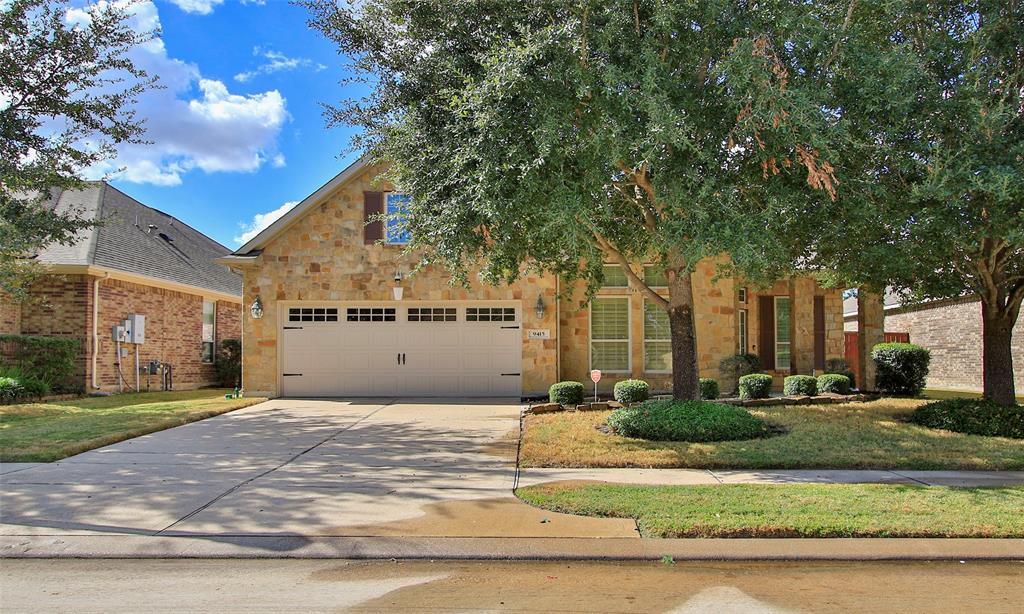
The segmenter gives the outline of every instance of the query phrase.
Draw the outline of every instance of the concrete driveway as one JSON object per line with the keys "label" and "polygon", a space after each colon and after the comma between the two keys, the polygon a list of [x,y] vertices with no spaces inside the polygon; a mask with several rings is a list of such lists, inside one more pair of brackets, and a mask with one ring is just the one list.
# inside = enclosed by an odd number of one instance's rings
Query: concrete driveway
{"label": "concrete driveway", "polygon": [[123,534],[173,536],[303,535],[308,536],[566,537],[638,537],[633,521],[576,517],[537,510],[518,501],[512,496],[520,404],[513,401],[416,401],[406,399],[342,401],[316,400],[276,400],[85,453],[56,463],[0,467],[0,534],[12,536]]}

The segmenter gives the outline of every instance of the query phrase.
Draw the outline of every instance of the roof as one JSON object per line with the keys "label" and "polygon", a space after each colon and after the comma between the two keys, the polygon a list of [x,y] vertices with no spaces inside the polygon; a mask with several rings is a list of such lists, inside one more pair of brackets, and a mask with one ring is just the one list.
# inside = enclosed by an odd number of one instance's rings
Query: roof
{"label": "roof", "polygon": [[325,197],[369,165],[368,156],[364,155],[351,164],[322,186],[297,204],[273,223],[232,253],[230,260],[242,259],[261,249],[318,203]]}
{"label": "roof", "polygon": [[55,190],[45,205],[61,213],[71,213],[83,219],[102,221],[99,226],[81,231],[77,242],[69,246],[54,244],[43,249],[36,257],[40,262],[52,265],[95,266],[237,296],[242,295],[242,278],[214,260],[229,253],[229,249],[171,215],[144,205],[106,182],[95,182],[77,190]]}

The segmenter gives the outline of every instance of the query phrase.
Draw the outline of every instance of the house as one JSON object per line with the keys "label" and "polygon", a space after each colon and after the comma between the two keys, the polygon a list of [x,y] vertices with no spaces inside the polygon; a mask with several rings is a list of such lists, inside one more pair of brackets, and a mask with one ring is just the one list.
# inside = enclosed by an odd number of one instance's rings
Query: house
{"label": "house", "polygon": [[[884,320],[887,340],[905,340],[929,349],[932,354],[926,388],[973,392],[983,392],[982,351],[982,309],[980,300],[974,297],[926,301],[917,303],[905,301],[897,294],[890,291],[885,294]],[[1019,319],[1014,328],[1012,343],[1015,385],[1018,390],[1024,390],[1024,328],[1024,319]],[[844,305],[844,317],[847,331],[857,331],[857,298],[847,298]]]}
{"label": "house", "polygon": [[[546,394],[548,386],[558,380],[588,381],[590,369],[602,370],[601,390],[608,390],[619,379],[644,378],[656,389],[671,389],[669,330],[666,315],[627,287],[622,270],[611,264],[605,267],[605,286],[589,304],[581,305],[582,292],[568,297],[568,289],[556,276],[528,274],[511,286],[494,287],[475,283],[469,288],[450,286],[448,273],[432,265],[410,276],[415,259],[403,253],[404,237],[380,222],[366,223],[377,213],[398,211],[405,197],[377,177],[383,169],[360,159],[221,262],[239,270],[244,278],[243,383],[250,393],[271,396],[510,396]],[[761,290],[726,279],[714,281],[714,261],[700,262],[694,275],[699,366],[703,376],[718,377],[719,360],[739,352],[756,352],[780,385],[783,376],[822,368],[826,358],[843,355],[841,290],[820,288],[812,278],[798,277]],[[664,287],[663,272],[651,264],[642,269],[650,284]]]}
{"label": "house", "polygon": [[[45,205],[63,212],[77,211],[83,218],[103,221],[101,225],[79,233],[79,240],[72,246],[55,245],[44,248],[37,256],[45,271],[30,287],[30,299],[21,304],[0,299],[0,334],[71,336],[82,340],[76,379],[85,391],[130,389],[161,385],[163,379],[143,375],[136,379],[136,360],[142,368],[154,360],[169,365],[174,389],[194,388],[216,383],[214,362],[219,341],[240,336],[241,277],[214,260],[231,251],[172,216],[146,206],[103,181],[76,191],[56,191]],[[138,344],[115,341],[113,330],[132,314],[143,316]]]}

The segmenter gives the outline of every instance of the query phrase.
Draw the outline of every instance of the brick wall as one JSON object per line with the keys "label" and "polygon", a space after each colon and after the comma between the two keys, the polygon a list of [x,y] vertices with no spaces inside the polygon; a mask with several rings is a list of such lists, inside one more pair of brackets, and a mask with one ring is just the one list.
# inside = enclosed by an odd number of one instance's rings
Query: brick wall
{"label": "brick wall", "polygon": [[[90,278],[83,275],[47,275],[41,277],[31,286],[29,299],[20,305],[20,334],[29,335],[64,336],[74,337],[81,340],[83,349],[88,346],[92,320],[92,295]],[[86,351],[76,360],[76,377],[84,384],[87,373]]]}
{"label": "brick wall", "polygon": [[[981,391],[983,383],[982,368],[982,325],[981,306],[979,301],[945,301],[913,310],[897,313],[891,310],[886,313],[885,322],[886,331],[909,333],[911,342],[931,349],[931,363],[927,387]],[[1015,326],[1013,336],[1013,353],[1015,382],[1018,392],[1024,390],[1024,318],[1020,318]]]}
{"label": "brick wall", "polygon": [[0,334],[20,334],[21,330],[21,305],[0,294]]}

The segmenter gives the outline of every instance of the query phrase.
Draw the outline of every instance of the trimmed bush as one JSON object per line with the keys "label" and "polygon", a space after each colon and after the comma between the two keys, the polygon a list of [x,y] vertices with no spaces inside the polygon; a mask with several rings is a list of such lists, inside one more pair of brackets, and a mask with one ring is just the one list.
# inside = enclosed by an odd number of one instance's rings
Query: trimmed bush
{"label": "trimmed bush", "polygon": [[819,393],[831,393],[844,395],[849,394],[850,388],[850,379],[844,375],[835,373],[821,375],[817,379],[817,387]]}
{"label": "trimmed bush", "polygon": [[10,378],[16,381],[22,388],[22,392],[19,398],[37,399],[50,394],[51,390],[49,386],[45,381],[24,372],[20,368],[4,367],[0,369],[0,377]]}
{"label": "trimmed bush", "polygon": [[68,337],[54,337],[30,335],[0,335],[0,346],[5,357],[9,357],[11,366],[19,368],[24,374],[43,381],[55,392],[80,392],[83,384],[75,379],[76,366],[75,362],[83,349],[80,339]]}
{"label": "trimmed bush", "polygon": [[925,348],[910,343],[883,343],[874,346],[871,356],[877,366],[876,379],[879,389],[892,394],[905,395],[918,395],[924,387],[929,370],[930,352]]}
{"label": "trimmed bush", "polygon": [[241,341],[238,339],[225,339],[221,341],[221,346],[215,364],[215,368],[220,385],[227,388],[232,388],[236,386],[241,386]]}
{"label": "trimmed bush", "polygon": [[0,377],[0,403],[11,403],[20,399],[24,393],[24,390],[17,380],[7,377]]}
{"label": "trimmed bush", "polygon": [[720,393],[718,382],[712,378],[700,378],[699,383],[700,397],[704,400],[713,400],[718,398]]}
{"label": "trimmed bush", "polygon": [[607,420],[608,425],[619,435],[655,441],[676,441],[705,442],[750,439],[764,436],[767,431],[765,423],[740,407],[702,401],[653,400],[613,411]]}
{"label": "trimmed bush", "polygon": [[1001,406],[988,399],[954,398],[927,404],[916,409],[911,416],[911,422],[931,428],[942,429],[967,434],[1024,439],[1024,407],[1015,405],[1007,407]]}
{"label": "trimmed bush", "polygon": [[767,398],[770,392],[773,380],[772,375],[757,373],[743,376],[739,380],[739,395],[741,399],[754,399]]}
{"label": "trimmed bush", "polygon": [[825,360],[825,365],[824,374],[837,374],[846,376],[849,380],[849,385],[851,389],[856,387],[856,377],[845,359],[841,358],[834,358]]}
{"label": "trimmed bush", "polygon": [[730,394],[734,394],[738,389],[738,382],[739,378],[745,375],[757,373],[761,371],[761,363],[760,359],[756,354],[739,354],[722,359],[719,364],[719,369],[724,381],[729,388]]}
{"label": "trimmed bush", "polygon": [[784,384],[783,391],[785,395],[792,396],[812,396],[817,394],[817,381],[815,377],[807,375],[792,375],[784,378]]}
{"label": "trimmed bush", "polygon": [[581,404],[583,400],[584,390],[584,386],[582,383],[573,381],[563,381],[551,385],[549,389],[549,402],[553,403],[557,403],[563,406],[572,406]]}
{"label": "trimmed bush", "polygon": [[613,394],[616,401],[625,405],[645,401],[650,397],[650,388],[648,383],[642,380],[628,379],[617,382],[614,386]]}

